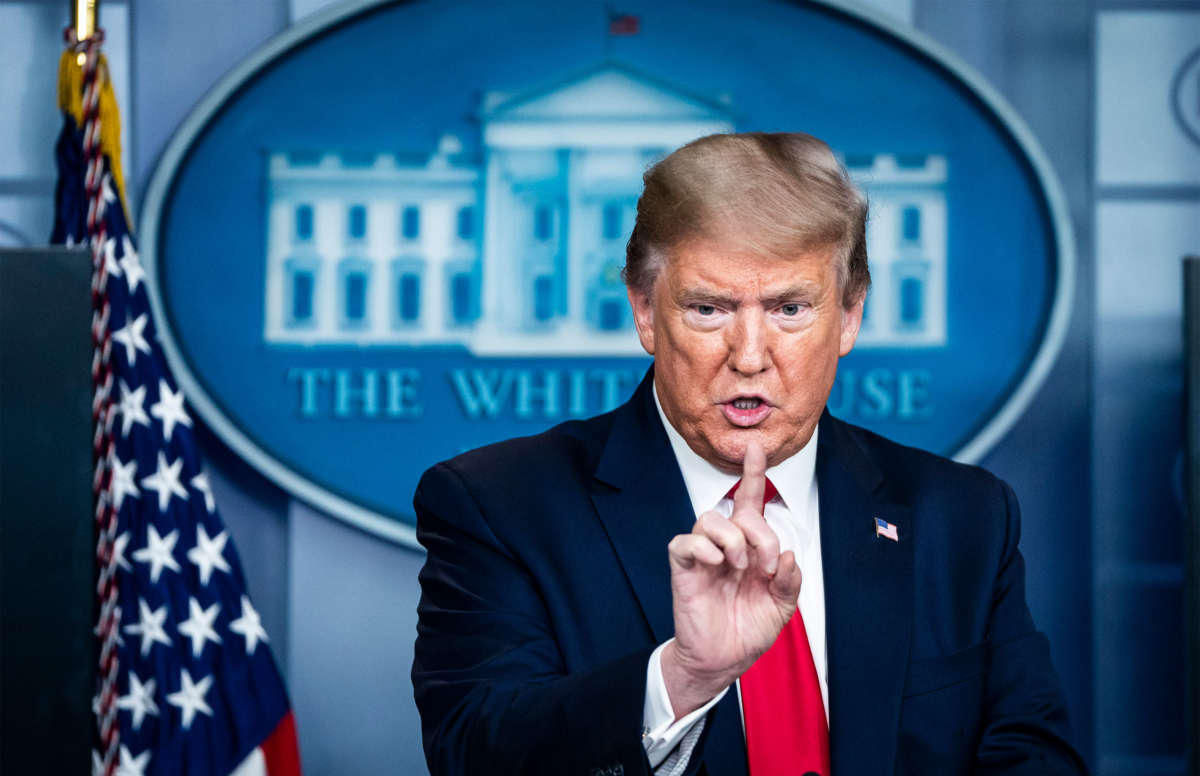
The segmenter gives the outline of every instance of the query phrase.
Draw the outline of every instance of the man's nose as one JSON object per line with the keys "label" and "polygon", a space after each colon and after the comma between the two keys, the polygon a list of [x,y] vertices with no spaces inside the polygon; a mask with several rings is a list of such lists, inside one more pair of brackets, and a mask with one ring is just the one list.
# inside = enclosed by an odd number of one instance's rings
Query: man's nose
{"label": "man's nose", "polygon": [[770,359],[765,311],[750,309],[742,309],[736,314],[734,325],[728,329],[729,358],[728,363],[733,370],[746,375],[754,375],[770,367]]}

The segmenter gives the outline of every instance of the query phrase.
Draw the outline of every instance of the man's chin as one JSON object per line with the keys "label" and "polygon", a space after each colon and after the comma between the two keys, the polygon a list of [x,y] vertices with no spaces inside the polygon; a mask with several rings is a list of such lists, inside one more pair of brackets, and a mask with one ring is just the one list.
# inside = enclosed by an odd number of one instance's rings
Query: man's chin
{"label": "man's chin", "polygon": [[742,470],[747,448],[751,440],[756,439],[763,447],[769,463],[773,463],[772,456],[778,453],[778,445],[771,442],[760,428],[738,428],[724,434],[710,446],[710,453],[702,456],[710,463],[723,471],[740,474]]}

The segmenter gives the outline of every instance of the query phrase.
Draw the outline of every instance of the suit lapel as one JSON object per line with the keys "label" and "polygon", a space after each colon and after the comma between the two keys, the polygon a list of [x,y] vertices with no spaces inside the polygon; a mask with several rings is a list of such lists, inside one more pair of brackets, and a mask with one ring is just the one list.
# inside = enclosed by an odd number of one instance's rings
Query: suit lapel
{"label": "suit lapel", "polygon": [[[913,576],[911,521],[906,507],[888,502],[881,495],[883,481],[878,469],[844,426],[826,413],[821,420],[817,459],[822,557],[825,586],[830,722],[831,765],[834,773],[891,773],[894,769],[899,723],[900,705],[909,654]],[[898,527],[899,542],[876,536],[874,519],[878,517]]]}
{"label": "suit lapel", "polygon": [[683,479],[654,405],[651,370],[645,377],[630,401],[615,413],[609,437],[596,467],[595,476],[600,482],[592,491],[592,501],[618,556],[656,641],[660,643],[674,635],[674,629],[667,545],[674,536],[691,530],[695,520]]}

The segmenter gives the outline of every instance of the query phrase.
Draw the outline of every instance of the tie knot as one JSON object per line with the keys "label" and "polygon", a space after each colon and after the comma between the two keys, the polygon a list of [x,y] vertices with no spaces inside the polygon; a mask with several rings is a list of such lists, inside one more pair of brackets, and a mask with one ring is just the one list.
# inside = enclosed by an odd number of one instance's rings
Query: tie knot
{"label": "tie knot", "polygon": [[[769,478],[764,478],[765,484],[762,502],[761,506],[765,509],[765,505],[771,501],[778,494],[778,490]],[[741,484],[740,478],[727,493],[726,498],[732,499],[737,491]]]}

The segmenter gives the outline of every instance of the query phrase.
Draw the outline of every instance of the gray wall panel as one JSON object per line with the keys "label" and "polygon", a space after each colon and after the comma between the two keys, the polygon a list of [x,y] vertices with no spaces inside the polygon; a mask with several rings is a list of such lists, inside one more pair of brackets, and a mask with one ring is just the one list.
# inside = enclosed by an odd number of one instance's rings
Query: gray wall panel
{"label": "gray wall panel", "polygon": [[289,512],[291,542],[290,591],[291,690],[307,774],[355,774],[359,776],[424,773],[425,767],[420,745],[420,730],[409,676],[416,632],[417,576],[423,557],[414,552],[382,541],[332,519],[296,501]]}
{"label": "gray wall panel", "polygon": [[1092,608],[1091,485],[1092,322],[1094,278],[1091,184],[1092,156],[1092,5],[1088,0],[976,2],[949,0],[918,0],[915,25],[963,57],[994,84],[1031,128],[1056,171],[1066,196],[1077,245],[1075,303],[1065,344],[1048,379],[1021,419],[982,464],[1013,484],[1024,514],[1022,548],[1026,559],[1030,605],[1039,627],[1048,633],[1079,741],[1086,754],[1093,750]]}

